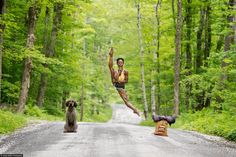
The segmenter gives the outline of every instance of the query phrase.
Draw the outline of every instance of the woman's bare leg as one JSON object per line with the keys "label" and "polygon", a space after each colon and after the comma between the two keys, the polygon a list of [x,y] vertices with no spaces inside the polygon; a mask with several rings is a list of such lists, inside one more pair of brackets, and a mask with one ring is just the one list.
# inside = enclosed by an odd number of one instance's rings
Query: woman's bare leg
{"label": "woman's bare leg", "polygon": [[139,117],[140,115],[140,114],[138,110],[130,103],[128,101],[128,96],[124,89],[117,89],[117,90],[120,95],[120,96],[123,100],[127,107],[128,107],[133,110],[134,114],[135,112]]}

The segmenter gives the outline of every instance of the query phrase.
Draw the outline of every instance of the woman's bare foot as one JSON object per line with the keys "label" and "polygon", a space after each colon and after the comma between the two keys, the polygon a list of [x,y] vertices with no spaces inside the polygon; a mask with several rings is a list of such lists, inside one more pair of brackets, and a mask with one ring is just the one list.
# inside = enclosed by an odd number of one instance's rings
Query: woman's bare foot
{"label": "woman's bare foot", "polygon": [[140,111],[139,111],[136,109],[135,108],[133,112],[139,116],[140,116]]}

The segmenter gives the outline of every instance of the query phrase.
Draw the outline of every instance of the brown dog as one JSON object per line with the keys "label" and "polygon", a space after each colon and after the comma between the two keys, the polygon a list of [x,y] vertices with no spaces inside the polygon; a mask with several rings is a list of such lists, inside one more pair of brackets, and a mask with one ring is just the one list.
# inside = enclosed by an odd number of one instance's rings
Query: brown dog
{"label": "brown dog", "polygon": [[77,117],[76,108],[77,104],[76,101],[72,100],[68,100],[66,103],[66,105],[68,108],[66,114],[66,124],[64,126],[64,132],[77,132],[77,126],[78,128],[77,121]]}

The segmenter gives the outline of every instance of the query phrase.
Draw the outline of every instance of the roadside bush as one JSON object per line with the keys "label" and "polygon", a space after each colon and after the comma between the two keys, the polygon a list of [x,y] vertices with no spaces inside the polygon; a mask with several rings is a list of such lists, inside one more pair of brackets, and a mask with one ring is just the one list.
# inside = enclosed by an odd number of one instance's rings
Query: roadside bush
{"label": "roadside bush", "polygon": [[27,121],[25,117],[22,116],[24,115],[14,114],[8,111],[4,111],[0,110],[0,134],[8,133],[13,131],[26,125]]}
{"label": "roadside bush", "polygon": [[223,111],[220,113],[216,112],[212,109],[203,109],[202,111],[198,111],[194,113],[184,113],[179,116],[179,118],[177,118],[176,122],[173,126],[173,127],[181,129],[196,131],[203,133],[220,136],[232,141],[236,141],[236,129],[235,131],[236,125],[236,120],[234,115],[233,115],[229,112]]}
{"label": "roadside bush", "polygon": [[30,105],[26,105],[25,107],[24,114],[29,116],[40,117],[43,115],[43,110],[42,110],[37,106],[29,104]]}
{"label": "roadside bush", "polygon": [[235,129],[231,131],[226,138],[227,139],[232,141],[236,141],[236,129]]}
{"label": "roadside bush", "polygon": [[60,109],[56,107],[48,105],[44,107],[45,112],[50,115],[59,116],[61,117],[64,116],[64,112]]}
{"label": "roadside bush", "polygon": [[[87,107],[84,108],[84,116],[83,121],[90,122],[106,122],[110,120],[112,116],[112,111],[111,106],[106,105],[102,105],[100,106],[99,107],[99,114],[96,113],[96,112],[93,114],[91,114],[91,109]],[[80,116],[79,112],[78,111],[78,121]]]}

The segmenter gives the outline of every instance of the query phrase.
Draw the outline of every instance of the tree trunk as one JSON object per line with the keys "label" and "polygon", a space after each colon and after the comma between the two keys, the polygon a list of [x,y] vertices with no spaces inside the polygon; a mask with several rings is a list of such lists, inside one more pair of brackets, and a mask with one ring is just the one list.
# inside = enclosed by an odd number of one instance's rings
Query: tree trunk
{"label": "tree trunk", "polygon": [[[62,14],[63,4],[61,3],[56,3],[56,5],[54,7],[54,11],[55,15],[53,21],[51,36],[48,46],[46,41],[46,39],[45,40],[44,46],[45,48],[45,56],[48,57],[53,57],[54,53],[55,53],[54,51],[56,43],[57,33],[58,35],[58,30],[59,30],[62,19]],[[40,78],[40,85],[37,98],[37,105],[40,107],[44,106],[43,105],[45,94],[47,84],[47,80],[48,76],[46,73],[42,73]],[[45,32],[44,37],[47,38],[47,34],[48,34],[47,30],[49,18],[49,10],[47,7],[46,11],[45,20]],[[49,66],[46,64],[44,64],[44,67],[46,68]]]}
{"label": "tree trunk", "polygon": [[[224,52],[225,52],[221,66],[223,70],[222,77],[221,76],[221,81],[223,86],[220,87],[225,88],[223,87],[224,85],[224,81],[228,80],[227,79],[227,75],[225,71],[225,67],[226,68],[228,64],[224,61],[228,56],[228,51],[230,51],[232,42],[234,40],[234,36],[231,30],[229,31],[231,32],[227,32],[227,33],[224,40],[225,41],[224,46]],[[230,23],[232,23],[234,19],[234,16],[232,15],[228,15],[227,19],[228,23],[227,26],[233,30],[234,32],[234,27],[230,26]],[[235,4],[234,0],[229,0],[229,11],[232,11],[232,7],[236,6],[235,5]]]}
{"label": "tree trunk", "polygon": [[[227,17],[227,28],[228,28],[232,29],[225,35],[224,44],[224,56],[221,64],[222,72],[222,73],[219,85],[219,90],[222,91],[225,87],[225,81],[227,80],[226,67],[229,65],[224,61],[228,56],[228,51],[232,50],[231,49],[231,45],[234,40],[234,26],[231,26],[230,23],[232,23],[234,21],[234,17],[231,12],[232,12],[232,10],[236,5],[236,1],[234,0],[229,0],[228,9],[229,13]],[[222,97],[223,96],[218,95],[216,98],[217,103],[221,104],[223,100]],[[221,107],[218,109],[220,110],[223,108]]]}
{"label": "tree trunk", "polygon": [[[186,15],[186,41],[187,39],[186,48],[186,67],[185,65],[186,73],[186,77],[190,76],[192,73],[191,68],[192,70],[192,61],[191,44],[191,40],[192,24],[192,9],[191,4],[192,6],[192,0],[187,0]],[[189,101],[191,94],[191,89],[192,85],[191,82],[188,81],[185,86],[186,90],[185,97],[185,103],[187,111],[189,110]]]}
{"label": "tree trunk", "polygon": [[202,58],[203,60],[202,55],[202,35],[204,27],[205,11],[204,7],[201,7],[200,13],[200,17],[199,26],[197,33],[197,51],[195,64],[196,64],[195,70],[196,68],[196,73],[200,73],[201,69],[200,71],[202,64]]}
{"label": "tree trunk", "polygon": [[217,40],[216,52],[220,52],[221,49],[224,43],[224,36],[222,33],[219,37],[218,42]]}
{"label": "tree trunk", "polygon": [[138,18],[138,24],[137,22],[138,30],[139,43],[140,59],[141,75],[142,92],[144,104],[144,114],[146,120],[148,117],[148,108],[146,95],[145,82],[144,65],[144,54],[143,43],[142,39],[141,24],[141,20],[140,5],[140,1],[138,1],[137,9],[138,15],[137,20]]}
{"label": "tree trunk", "polygon": [[173,20],[174,28],[176,28],[176,23],[175,10],[175,0],[172,0],[172,16]]}
{"label": "tree trunk", "polygon": [[80,121],[83,121],[84,109],[84,83],[82,82],[81,92],[80,103]]}
{"label": "tree trunk", "polygon": [[[161,5],[161,0],[158,0],[157,5],[156,3],[155,8],[156,26],[156,32],[154,40],[154,45],[156,48],[156,50],[154,52],[154,65],[153,74],[154,78],[152,77],[151,83],[152,87],[151,86],[152,104],[152,114],[156,113],[159,114],[160,114],[160,107],[161,99],[160,82],[160,63],[159,59],[160,41],[160,18],[158,12],[158,10]],[[156,103],[156,87],[157,89],[157,106]],[[156,74],[158,75],[157,80],[156,82],[155,80]]]}
{"label": "tree trunk", "polygon": [[[204,50],[204,66],[206,67],[208,66],[208,62],[207,60],[210,55],[211,45],[211,4],[210,1],[206,9],[205,27],[205,36],[204,43],[205,41],[204,47],[205,45]],[[211,98],[210,96],[206,96],[206,92],[208,91],[204,91],[203,94],[204,98],[203,96],[203,102],[202,106],[205,107],[209,107],[211,102]]]}
{"label": "tree trunk", "polygon": [[[204,6],[201,8],[200,21],[199,28],[197,36],[197,49],[196,68],[196,73],[200,73],[201,71],[201,67],[203,64],[205,67],[208,66],[207,59],[210,55],[211,45],[211,15],[211,6],[210,2],[206,1],[206,6]],[[200,110],[204,107],[206,107],[210,105],[210,97],[205,98],[206,92],[207,91],[203,91],[203,92],[196,95],[196,100],[197,104],[195,109]],[[202,50],[202,35],[204,29],[204,47]],[[203,63],[204,61],[204,64]],[[205,100],[207,101],[204,101]]]}
{"label": "tree trunk", "polygon": [[152,115],[156,115],[156,100],[155,96],[156,86],[154,82],[153,75],[154,71],[152,71],[151,84],[151,103]]}
{"label": "tree trunk", "polygon": [[[157,103],[156,112],[159,116],[160,112],[161,100],[161,94],[160,81],[161,83],[160,76],[160,63],[159,52],[158,50],[157,57],[157,72],[158,76],[157,81]],[[160,41],[161,40],[158,40],[158,44]],[[158,49],[159,51],[159,48]]]}
{"label": "tree trunk", "polygon": [[[195,61],[195,71],[197,74],[201,73],[202,69],[201,67],[203,64],[204,56],[203,52],[206,50],[204,49],[203,51],[202,45],[203,40],[202,37],[204,29],[205,24],[206,20],[205,19],[206,11],[205,6],[201,6],[200,12],[200,16],[199,27],[197,33],[197,49]],[[199,110],[203,107],[204,103],[204,99],[203,94],[205,93],[200,93],[195,95],[196,99],[196,105],[191,107],[194,108],[197,110]],[[205,33],[207,32],[205,29]],[[199,88],[197,87],[196,87],[197,89]]]}
{"label": "tree trunk", "polygon": [[[2,98],[1,94],[2,90],[1,91],[2,87],[2,65],[3,49],[3,37],[5,26],[4,24],[0,24],[0,106],[2,101],[2,100],[1,96]],[[5,8],[6,4],[6,0],[2,0],[0,3],[0,21],[3,21],[4,19]]]}
{"label": "tree trunk", "polygon": [[[86,64],[84,63],[82,63],[82,77],[83,75],[82,82],[81,92],[80,103],[80,121],[83,121],[84,109],[84,92],[85,94],[84,90],[84,86],[86,78]],[[87,50],[87,45],[86,40],[84,37],[83,50],[83,54],[84,58],[86,58]],[[85,23],[87,23],[88,19],[86,16]]]}
{"label": "tree trunk", "polygon": [[[32,59],[30,56],[26,58],[24,62],[24,67],[22,81],[20,95],[18,102],[17,112],[21,112],[20,113],[24,111],[25,104],[28,96],[28,92],[30,85],[30,75],[32,68]],[[28,22],[29,20],[28,27],[28,34],[26,46],[28,49],[32,51],[34,47],[35,35],[34,37],[35,26],[37,14],[36,8],[36,4],[35,2],[34,6],[30,7],[28,11]]]}
{"label": "tree trunk", "polygon": [[209,3],[206,9],[205,25],[205,35],[204,44],[205,42],[204,47],[204,66],[205,66],[209,65],[207,63],[207,59],[210,55],[211,43],[211,22],[210,20],[211,8]]}
{"label": "tree trunk", "polygon": [[178,8],[177,22],[176,27],[176,35],[175,40],[176,48],[175,59],[175,63],[174,70],[175,68],[174,83],[174,111],[173,115],[176,116],[180,115],[179,114],[179,93],[180,95],[179,91],[180,73],[180,60],[181,46],[181,42],[182,24],[182,0],[178,0],[177,8]]}
{"label": "tree trunk", "polygon": [[[37,99],[37,105],[40,107],[42,107],[44,95],[46,87],[46,82],[47,84],[46,78],[47,78],[45,73],[42,73],[40,77],[40,83]],[[46,54],[47,49],[48,37],[48,28],[50,16],[50,11],[48,7],[46,7],[45,21],[44,24],[44,35],[43,39],[44,43],[43,48],[44,53]],[[44,64],[45,67],[48,67],[46,66],[48,65]]]}

